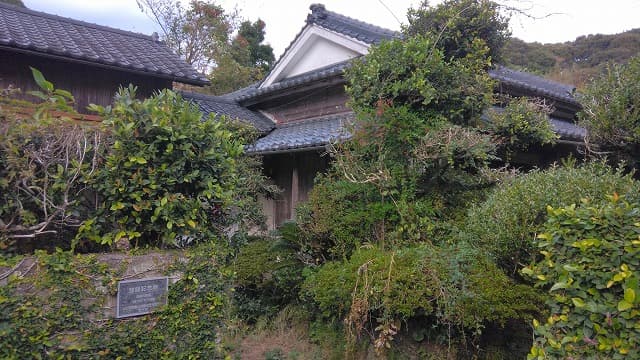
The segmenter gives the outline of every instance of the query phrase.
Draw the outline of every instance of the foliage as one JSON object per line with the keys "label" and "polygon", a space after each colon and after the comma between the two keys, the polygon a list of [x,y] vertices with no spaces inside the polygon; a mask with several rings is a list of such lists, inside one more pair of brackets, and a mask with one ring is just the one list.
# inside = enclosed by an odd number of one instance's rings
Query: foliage
{"label": "foliage", "polygon": [[332,258],[347,257],[359,244],[370,243],[386,248],[428,239],[433,233],[436,221],[458,213],[453,209],[467,193],[491,185],[496,179],[487,168],[495,149],[489,136],[469,127],[478,123],[483,110],[490,102],[492,82],[484,70],[486,65],[486,48],[476,41],[477,48],[462,59],[445,59],[431,36],[418,36],[401,41],[390,41],[373,48],[364,60],[355,62],[346,75],[349,82],[347,89],[357,118],[351,130],[352,139],[336,147],[332,175],[318,184],[310,196],[308,218],[300,218],[301,228],[314,236]]}
{"label": "foliage", "polygon": [[357,248],[364,243],[378,244],[384,246],[384,235],[397,220],[394,206],[390,199],[385,201],[375,187],[366,183],[355,183],[326,176],[317,178],[314,187],[309,195],[309,201],[305,208],[298,212],[298,221],[303,235],[313,239],[313,244],[307,247],[312,253],[312,258],[323,262],[327,259],[345,259]]}
{"label": "foliage", "polygon": [[216,62],[217,66],[212,70],[209,76],[210,84],[206,86],[205,90],[212,95],[223,95],[250,85],[262,79],[265,76],[260,67],[250,67],[244,66],[239,63],[229,54],[224,54],[218,58]]}
{"label": "foliage", "polygon": [[511,68],[520,69],[524,71],[541,75],[548,74],[556,66],[557,62],[556,56],[548,46],[536,42],[528,43],[517,38],[510,38],[505,44],[503,50],[503,56],[505,64]]}
{"label": "foliage", "polygon": [[418,172],[420,185],[423,191],[435,187],[434,191],[441,191],[445,189],[466,188],[481,186],[492,183],[492,179],[486,177],[482,172],[486,170],[490,161],[495,160],[495,147],[491,138],[473,128],[464,128],[456,125],[428,131],[414,149],[412,156],[415,161],[414,165]]}
{"label": "foliage", "polygon": [[351,98],[351,105],[358,115],[353,131],[353,139],[337,150],[336,161],[338,171],[351,182],[369,182],[377,186],[381,194],[390,195],[408,202],[419,197],[421,191],[428,191],[436,185],[445,184],[455,187],[466,182],[458,176],[450,183],[446,176],[456,173],[476,174],[484,169],[492,157],[493,148],[488,137],[471,129],[464,129],[453,125],[467,127],[478,123],[483,110],[490,103],[492,82],[484,70],[486,63],[486,49],[480,44],[463,59],[445,59],[430,36],[418,36],[401,41],[390,41],[372,49],[364,60],[356,63],[348,70],[346,76],[349,82],[347,90]]}
{"label": "foliage", "polygon": [[425,35],[406,39],[384,42],[371,50],[365,58],[354,62],[345,75],[348,81],[347,92],[351,99],[351,105],[356,112],[360,111],[382,113],[392,106],[406,106],[410,111],[419,115],[422,126],[411,126],[420,124],[407,124],[404,128],[412,129],[419,137],[427,124],[439,124],[445,121],[460,125],[473,124],[480,116],[483,108],[489,105],[493,82],[484,70],[488,64],[486,56],[487,50],[481,42],[473,42],[468,54],[464,57],[450,59],[443,54],[433,36]]}
{"label": "foliage", "polygon": [[[32,69],[35,81],[43,90],[30,93],[43,100],[42,104],[20,103],[2,97],[0,111],[0,247],[5,251],[9,245],[12,250],[34,248],[44,240],[45,246],[68,246],[75,230],[92,212],[83,180],[96,170],[103,137],[98,128],[67,118],[75,113],[72,108],[73,96],[64,90],[56,89],[37,69]],[[21,108],[33,108],[33,115],[19,114]],[[62,110],[68,115],[59,115]]]}
{"label": "foliage", "polygon": [[604,200],[604,194],[616,192],[621,194],[636,193],[640,190],[638,183],[634,181],[631,175],[625,175],[619,170],[614,170],[600,163],[589,163],[579,167],[569,164],[544,170],[537,170],[514,178],[500,185],[491,193],[484,202],[469,209],[466,221],[461,226],[463,233],[461,237],[486,252],[495,259],[508,274],[515,274],[517,270],[534,259],[536,255],[534,238],[543,223],[547,206],[560,207],[578,203],[585,197],[596,204]]}
{"label": "foliage", "polygon": [[173,0],[135,0],[141,10],[145,12],[159,25],[162,32],[162,39],[171,49],[201,72],[205,72],[216,60],[218,56],[227,50],[229,38],[234,26],[234,16],[226,13],[222,7],[210,1],[190,0],[188,8],[184,8],[181,1]]}
{"label": "foliage", "polygon": [[549,115],[552,109],[542,101],[520,97],[522,98],[508,99],[507,104],[504,108],[497,109],[493,108],[488,110],[488,122],[486,126],[491,132],[495,136],[500,140],[502,148],[508,156],[516,151],[525,151],[532,145],[536,145],[553,144],[558,137],[549,121]]}
{"label": "foliage", "polygon": [[260,80],[264,77],[275,60],[273,50],[270,45],[263,44],[265,32],[265,24],[261,19],[254,22],[246,21],[241,23],[237,34],[231,42],[229,50],[217,58],[216,62],[216,66],[211,72],[209,77],[211,84],[206,88],[208,92],[217,95],[225,94],[247,86]]}
{"label": "foliage", "polygon": [[264,238],[266,239],[257,239],[240,248],[233,265],[233,269],[235,273],[235,297],[239,315],[244,319],[250,322],[255,322],[259,317],[274,315],[279,309],[288,304],[294,302],[297,298],[299,287],[302,280],[302,264],[295,256],[295,252],[291,249],[283,246],[274,239]]}
{"label": "foliage", "polygon": [[105,125],[110,128],[113,143],[102,166],[91,183],[103,199],[96,216],[82,224],[78,238],[86,237],[104,244],[109,244],[122,238],[132,241],[164,246],[210,239],[226,225],[225,220],[238,180],[238,162],[242,152],[241,139],[234,138],[224,119],[201,119],[202,115],[193,104],[188,103],[175,93],[165,90],[144,101],[135,99],[135,88],[123,89],[117,94],[112,108],[93,107],[103,116]]}
{"label": "foliage", "polygon": [[234,53],[234,57],[241,65],[251,67],[257,67],[261,69],[263,73],[267,72],[275,60],[272,47],[267,44],[263,44],[265,37],[265,29],[266,25],[264,21],[260,19],[252,23],[251,21],[244,21],[240,24],[237,35],[232,42],[232,53]]}
{"label": "foliage", "polygon": [[219,256],[210,243],[188,250],[185,259],[177,259],[169,271],[182,274],[182,279],[170,286],[167,306],[156,313],[126,320],[112,319],[112,308],[104,315],[106,297],[112,295],[118,280],[122,280],[121,270],[110,268],[93,255],[77,255],[59,250],[51,254],[40,252],[36,254],[38,276],[26,277],[11,277],[7,285],[0,286],[0,357],[5,359],[40,358],[89,358],[96,357],[142,359],[209,359],[222,357],[223,350],[218,342],[218,334],[223,325],[225,310],[228,305],[227,294],[229,274],[218,270],[215,259]]}
{"label": "foliage", "polygon": [[363,163],[362,158],[348,159],[350,155],[346,147],[341,147],[332,173],[317,178],[306,205],[298,209],[298,222],[304,238],[308,240],[314,259],[343,259],[349,257],[352,251],[364,244],[375,244],[382,248],[391,248],[419,241],[439,241],[437,236],[449,231],[447,221],[463,216],[466,203],[477,196],[475,189],[486,186],[496,180],[486,168],[493,146],[488,140],[473,130],[453,126],[435,131],[429,131],[411,153],[403,159],[398,157],[397,166],[410,159],[411,163],[408,177],[402,178],[402,171],[363,174],[356,171]]}
{"label": "foliage", "polygon": [[618,197],[615,193],[600,205],[585,200],[579,205],[548,209],[548,219],[541,234],[537,236],[536,244],[544,258],[523,269],[523,273],[530,276],[537,286],[547,290],[550,295],[547,305],[550,314],[546,322],[534,321],[535,341],[528,359],[565,358],[592,358],[627,359],[640,357],[640,333],[638,304],[640,293],[640,225],[638,221],[640,214],[640,202]]}
{"label": "foliage", "polygon": [[585,126],[589,133],[589,140],[596,144],[602,145],[603,149],[615,152],[614,156],[629,161],[630,165],[638,167],[637,159],[640,154],[640,84],[638,80],[640,76],[640,56],[632,58],[627,65],[611,65],[607,68],[607,72],[588,86],[581,97],[583,109],[580,113],[581,124]]}
{"label": "foliage", "polygon": [[374,343],[379,350],[393,339],[393,333],[400,330],[401,323],[417,316],[425,316],[443,329],[453,329],[463,333],[468,329],[480,333],[484,323],[495,322],[503,324],[508,319],[525,319],[537,312],[540,299],[530,287],[523,285],[515,285],[494,265],[478,253],[468,248],[433,247],[428,244],[387,251],[375,247],[356,251],[348,261],[327,263],[305,280],[302,291],[317,303],[322,315],[326,318],[340,318],[344,316],[349,336],[358,337],[368,332],[377,339]]}
{"label": "foliage", "polygon": [[428,33],[437,34],[437,44],[442,49],[446,58],[454,57],[463,58],[475,50],[474,41],[481,40],[488,46],[490,59],[494,62],[500,62],[502,49],[509,38],[508,17],[499,13],[500,7],[496,2],[487,0],[447,0],[435,7],[431,7],[428,0],[423,0],[417,9],[411,8],[408,12],[408,25],[404,30],[405,34],[411,36]]}
{"label": "foliage", "polygon": [[528,43],[515,38],[510,39],[505,46],[503,53],[505,65],[536,73],[561,82],[576,85],[580,90],[594,78],[605,72],[607,63],[615,63],[622,64],[626,63],[640,52],[640,29],[633,29],[622,33],[609,35],[600,34],[581,36],[572,41],[553,44]]}

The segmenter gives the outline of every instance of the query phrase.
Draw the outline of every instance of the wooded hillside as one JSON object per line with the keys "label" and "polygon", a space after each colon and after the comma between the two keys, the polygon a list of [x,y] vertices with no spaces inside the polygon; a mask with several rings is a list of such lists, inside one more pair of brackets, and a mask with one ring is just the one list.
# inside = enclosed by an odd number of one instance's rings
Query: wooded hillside
{"label": "wooded hillside", "polygon": [[581,88],[593,77],[601,73],[608,62],[625,63],[632,57],[640,53],[640,28],[613,35],[604,35],[600,34],[581,36],[570,42],[552,44],[528,43],[516,38],[511,38],[507,43],[504,49],[504,60],[507,65],[515,68],[535,73],[557,81],[573,84]]}

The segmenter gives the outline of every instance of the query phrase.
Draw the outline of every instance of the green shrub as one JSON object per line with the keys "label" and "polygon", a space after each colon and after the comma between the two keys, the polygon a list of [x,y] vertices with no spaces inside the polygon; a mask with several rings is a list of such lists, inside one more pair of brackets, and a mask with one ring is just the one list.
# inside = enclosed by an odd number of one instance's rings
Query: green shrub
{"label": "green shrub", "polygon": [[319,251],[317,255],[331,259],[342,259],[346,258],[363,243],[384,244],[385,233],[392,231],[393,225],[399,219],[391,199],[385,199],[374,185],[365,183],[355,183],[344,180],[337,180],[330,176],[322,176],[317,179],[314,187],[309,196],[309,201],[298,217],[299,225],[304,235],[313,238]]}
{"label": "green shrub", "polygon": [[628,202],[614,193],[604,205],[585,201],[579,205],[548,209],[548,220],[544,227],[544,232],[537,236],[537,246],[544,258],[523,269],[523,273],[534,279],[536,286],[547,290],[550,295],[547,305],[550,314],[547,320],[542,322],[534,321],[535,340],[529,359],[568,358],[635,359],[640,357],[640,222],[640,202]]}
{"label": "green shrub", "polygon": [[488,122],[487,126],[493,135],[497,136],[507,156],[511,156],[514,151],[526,151],[530,145],[541,145],[554,143],[558,137],[549,121],[549,115],[552,109],[541,100],[532,100],[522,96],[521,98],[509,99],[507,105],[501,110],[493,109],[488,110]]}
{"label": "green shrub", "polygon": [[354,61],[345,74],[348,84],[346,90],[351,99],[351,105],[358,114],[363,110],[366,114],[376,109],[379,114],[393,107],[406,107],[419,116],[413,119],[417,123],[409,124],[396,123],[397,127],[387,129],[408,141],[406,145],[411,145],[412,140],[419,139],[425,124],[446,121],[459,125],[473,124],[482,113],[482,109],[490,103],[493,83],[486,71],[490,61],[487,55],[489,50],[483,41],[476,39],[470,41],[465,56],[458,58],[446,56],[438,47],[440,38],[435,33],[426,33],[416,36],[384,42],[370,49],[367,57]]}
{"label": "green shrub", "polygon": [[581,104],[585,107],[579,114],[581,124],[589,131],[589,140],[609,151],[613,151],[612,157],[625,160],[632,166],[638,167],[638,155],[640,155],[640,83],[638,79],[640,75],[640,55],[630,59],[626,65],[612,64],[608,66],[605,73],[588,85],[581,96]]}
{"label": "green shrub", "polygon": [[201,119],[202,115],[195,106],[183,100],[178,94],[165,90],[146,100],[135,99],[135,87],[119,91],[112,107],[103,108],[94,106],[94,110],[100,112],[111,133],[113,143],[103,164],[92,183],[104,200],[99,209],[97,216],[87,221],[82,225],[79,237],[87,237],[100,243],[109,244],[122,238],[132,241],[164,246],[177,243],[206,240],[215,236],[217,228],[223,221],[238,181],[237,162],[242,153],[242,144],[229,130],[224,119]]}
{"label": "green shrub", "polygon": [[236,275],[235,282],[236,286],[235,295],[239,316],[250,322],[255,322],[259,317],[273,315],[284,306],[296,300],[302,280],[302,263],[297,259],[294,250],[279,245],[275,239],[259,239],[241,247],[233,266]]}
{"label": "green shrub", "polygon": [[[43,90],[29,93],[43,100],[42,104],[37,104],[9,99],[4,91],[0,91],[0,249],[10,252],[30,252],[37,248],[53,249],[58,246],[68,248],[76,232],[77,227],[92,214],[92,204],[86,199],[91,197],[82,181],[96,169],[100,157],[103,134],[95,127],[67,117],[78,114],[72,110],[73,96],[66,91],[57,89],[36,70],[32,69],[35,81]],[[24,115],[30,111],[34,112],[30,115]],[[63,112],[54,115],[54,111]]]}
{"label": "green shrub", "polygon": [[584,198],[590,199],[595,204],[605,199],[604,194],[619,193],[637,193],[640,188],[630,175],[624,175],[619,171],[615,171],[600,163],[590,163],[580,167],[568,166],[556,167],[541,171],[537,170],[515,178],[499,186],[490,194],[485,202],[471,208],[463,225],[463,239],[487,252],[510,274],[515,274],[518,269],[527,264],[536,256],[534,241],[535,234],[544,222],[547,206],[565,206],[577,203]]}
{"label": "green shrub", "polygon": [[376,248],[357,250],[348,261],[327,263],[306,278],[302,290],[303,296],[314,300],[323,317],[330,319],[344,319],[349,334],[359,334],[366,329],[377,335],[382,346],[390,341],[385,332],[398,331],[401,323],[421,315],[433,320],[433,325],[458,332],[472,330],[478,335],[486,322],[503,324],[510,319],[528,319],[538,312],[541,299],[530,286],[515,284],[491,262],[472,249],[457,247],[445,248],[423,245],[392,251],[387,251]]}

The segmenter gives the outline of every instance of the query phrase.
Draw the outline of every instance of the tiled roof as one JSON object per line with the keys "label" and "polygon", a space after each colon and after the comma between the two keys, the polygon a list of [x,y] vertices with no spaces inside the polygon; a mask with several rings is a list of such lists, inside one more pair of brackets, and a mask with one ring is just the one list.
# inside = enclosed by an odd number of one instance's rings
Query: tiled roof
{"label": "tiled roof", "polygon": [[309,24],[314,24],[322,27],[345,35],[371,45],[380,43],[383,40],[387,40],[395,38],[400,38],[401,34],[397,32],[360,21],[337,13],[326,10],[323,4],[314,4],[310,6],[311,14],[308,15],[306,22]]}
{"label": "tiled roof", "polygon": [[260,139],[246,150],[250,153],[257,153],[261,154],[314,148],[326,145],[332,142],[343,140],[350,137],[345,125],[349,122],[353,120],[353,113],[342,113],[344,114],[333,115],[285,124],[278,126],[270,133],[266,136]]}
{"label": "tiled roof", "polygon": [[[270,133],[264,137],[258,140],[246,150],[250,153],[257,153],[262,154],[300,150],[324,146],[332,142],[349,139],[350,135],[345,125],[352,121],[354,117],[353,113],[343,113],[345,114],[334,115],[285,124],[278,126]],[[552,117],[550,117],[549,121],[561,140],[577,141],[579,142],[583,141],[587,131],[574,123]]]}
{"label": "tiled roof", "polygon": [[531,92],[540,97],[547,97],[563,101],[573,105],[579,106],[578,102],[574,96],[575,86],[560,83],[550,80],[528,73],[513,70],[503,66],[496,66],[496,68],[489,70],[489,76],[505,85],[522,89],[526,91]]}
{"label": "tiled roof", "polygon": [[266,133],[272,130],[276,126],[273,122],[259,112],[252,111],[227,98],[187,92],[182,92],[184,99],[189,100],[198,105],[204,116],[209,116],[210,114],[219,115],[224,115],[253,125],[256,129],[262,133]]}
{"label": "tiled roof", "polygon": [[560,139],[574,141],[583,142],[587,133],[586,129],[572,122],[567,121],[552,117],[549,118],[551,124],[555,131],[560,137]]}
{"label": "tiled roof", "polygon": [[195,85],[207,84],[208,80],[175,54],[161,42],[149,36],[88,23],[0,3],[0,44],[1,48],[59,58],[69,61],[78,61],[147,75]]}
{"label": "tiled roof", "polygon": [[349,67],[350,61],[346,61],[334,64],[302,74],[289,78],[284,79],[267,87],[259,88],[255,86],[251,86],[237,91],[236,92],[224,95],[225,98],[230,98],[235,101],[242,102],[256,98],[262,95],[268,95],[279,91],[325,79],[342,74],[345,68]]}
{"label": "tiled roof", "polygon": [[[489,70],[489,75],[494,79],[504,84],[527,91],[544,98],[550,98],[562,101],[575,106],[580,106],[574,95],[575,90],[575,86],[560,83],[531,74],[510,69],[503,66],[498,66],[494,69]],[[286,79],[279,82],[263,88],[259,88],[256,84],[229,94],[223,95],[239,102],[247,101],[264,95],[268,95],[285,89],[310,83],[331,77],[341,75],[345,69],[349,66],[350,61],[346,61],[340,63],[334,64]]]}
{"label": "tiled roof", "polygon": [[[401,38],[401,33],[379,27],[345,16],[326,10],[323,4],[315,4],[310,6],[311,12],[307,18],[307,23],[317,25],[372,45],[386,39]],[[514,70],[499,65],[494,69],[488,71],[490,76],[503,84],[532,93],[537,96],[551,98],[565,102],[575,106],[580,106],[574,95],[575,87],[550,80],[531,74]],[[258,83],[225,96],[241,103],[265,95],[269,95],[288,88],[302,85],[341,74],[350,62],[346,61],[308,72],[279,82],[260,89]]]}
{"label": "tiled roof", "polygon": [[[323,4],[312,4],[310,7],[311,12],[307,17],[306,23],[309,25],[316,25],[355,39],[370,45],[378,44],[383,40],[388,40],[401,37],[400,33],[364,22],[330,11],[326,10]],[[270,94],[280,90],[341,74],[348,65],[349,61],[346,61],[311,71],[307,73],[283,80],[270,86],[258,89],[258,84],[224,96],[230,96],[235,100],[242,102],[264,95]],[[305,30],[306,25],[296,36],[290,44],[285,50],[285,55]]]}

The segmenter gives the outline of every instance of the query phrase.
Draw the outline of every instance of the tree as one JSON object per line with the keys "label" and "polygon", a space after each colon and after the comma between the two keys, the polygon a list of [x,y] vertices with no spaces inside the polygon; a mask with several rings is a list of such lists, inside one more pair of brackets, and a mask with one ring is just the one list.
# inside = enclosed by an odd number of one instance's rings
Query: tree
{"label": "tree", "polygon": [[[471,127],[478,122],[484,108],[490,104],[493,83],[486,72],[486,47],[479,41],[475,41],[476,49],[463,59],[447,58],[435,44],[435,36],[429,34],[405,39],[389,41],[372,48],[364,60],[356,60],[346,72],[350,105],[356,113],[357,119],[351,131],[353,139],[337,146],[332,177],[318,183],[311,196],[310,208],[319,225],[326,219],[336,219],[340,224],[334,232],[328,225],[330,242],[333,253],[346,250],[345,257],[365,239],[374,239],[381,247],[428,238],[433,228],[427,224],[454,214],[447,204],[453,204],[456,196],[489,184],[493,181],[483,175],[495,149],[490,137]],[[337,206],[323,198],[345,199]],[[311,223],[309,228],[312,233],[321,226]],[[357,224],[369,224],[364,230]]]}
{"label": "tree", "polygon": [[234,26],[235,16],[231,14],[227,14],[221,6],[209,1],[193,0],[189,3],[189,8],[184,8],[179,0],[136,0],[141,10],[145,12],[160,26],[162,33],[162,38],[170,48],[183,58],[187,62],[202,72],[206,72],[216,61],[218,57],[227,50],[229,38]]}
{"label": "tree", "polygon": [[263,44],[265,32],[265,23],[260,19],[254,22],[246,21],[241,23],[238,33],[232,41],[228,52],[224,54],[218,59],[216,68],[212,70],[210,77],[211,84],[208,88],[209,92],[216,95],[227,93],[249,85],[262,79],[268,71],[275,59],[272,49],[270,45]]}
{"label": "tree", "polygon": [[262,44],[265,38],[265,28],[266,24],[260,19],[254,22],[246,21],[242,22],[239,28],[238,33],[232,43],[233,50],[238,52],[234,57],[237,62],[243,66],[260,67],[263,72],[267,72],[275,60],[272,47],[267,44]]}
{"label": "tree", "polygon": [[472,51],[474,39],[482,39],[489,48],[489,55],[493,62],[499,62],[501,58],[501,49],[510,37],[508,26],[509,18],[499,12],[500,5],[493,1],[487,0],[447,0],[435,7],[430,6],[428,0],[423,0],[419,7],[409,9],[408,14],[409,25],[404,29],[404,33],[409,36],[430,32],[437,35],[438,46],[443,50],[445,57],[456,57],[461,58]]}
{"label": "tree", "polygon": [[210,84],[206,88],[207,92],[214,95],[222,95],[240,89],[258,81],[263,78],[264,74],[259,67],[244,66],[239,63],[229,54],[224,54],[217,62],[217,65],[211,72],[209,76]]}

